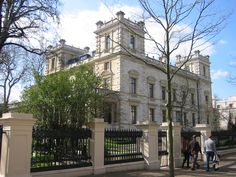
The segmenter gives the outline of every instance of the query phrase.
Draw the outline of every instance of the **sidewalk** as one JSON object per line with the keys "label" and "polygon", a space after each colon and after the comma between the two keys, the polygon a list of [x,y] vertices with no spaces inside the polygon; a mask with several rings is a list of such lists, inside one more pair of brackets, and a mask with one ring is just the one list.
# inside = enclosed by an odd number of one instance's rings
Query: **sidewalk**
{"label": "sidewalk", "polygon": [[[204,164],[202,162],[200,169],[193,171],[190,169],[176,169],[175,172],[175,176],[178,177],[236,177],[236,154],[229,154],[231,155],[226,155],[221,157],[220,168],[218,171],[214,171],[210,170],[210,172],[206,172],[204,168]],[[161,170],[151,171],[144,170],[136,171],[119,172],[106,174],[101,175],[87,176],[90,177],[168,177],[168,168],[161,168]]]}

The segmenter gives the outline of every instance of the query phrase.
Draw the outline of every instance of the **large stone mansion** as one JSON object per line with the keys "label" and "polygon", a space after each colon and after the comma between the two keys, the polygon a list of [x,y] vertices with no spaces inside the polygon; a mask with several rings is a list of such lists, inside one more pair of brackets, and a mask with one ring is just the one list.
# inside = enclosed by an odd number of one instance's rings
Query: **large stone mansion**
{"label": "large stone mansion", "polygon": [[[147,120],[161,123],[166,121],[166,114],[165,107],[167,94],[166,91],[166,75],[162,72],[163,68],[163,61],[148,57],[145,53],[144,30],[144,24],[142,21],[138,22],[134,22],[124,17],[124,12],[121,11],[117,12],[117,18],[107,22],[97,21],[97,30],[95,31],[96,37],[96,51],[91,53],[88,46],[82,49],[67,45],[64,40],[60,40],[60,44],[54,47],[50,46],[47,58],[47,67],[46,74],[48,74],[80,65],[82,63],[88,63],[93,66],[94,72],[102,76],[104,80],[104,86],[107,90],[106,103],[104,106],[104,120],[114,127],[123,127]],[[199,51],[195,51],[192,56],[192,59],[185,65],[185,69],[180,70],[174,78],[172,82],[173,102],[173,107],[172,112],[174,121],[179,122],[186,127],[192,127],[200,123],[211,123],[212,112],[210,64],[209,57],[201,55]],[[180,66],[186,59],[179,55],[176,59],[176,67]]]}

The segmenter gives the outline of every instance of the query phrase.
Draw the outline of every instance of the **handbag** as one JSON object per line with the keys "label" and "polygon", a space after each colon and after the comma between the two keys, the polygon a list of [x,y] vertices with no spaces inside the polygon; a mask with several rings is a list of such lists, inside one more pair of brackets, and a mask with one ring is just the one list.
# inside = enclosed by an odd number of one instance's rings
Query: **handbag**
{"label": "handbag", "polygon": [[213,158],[213,162],[219,162],[220,160],[218,154],[215,154]]}

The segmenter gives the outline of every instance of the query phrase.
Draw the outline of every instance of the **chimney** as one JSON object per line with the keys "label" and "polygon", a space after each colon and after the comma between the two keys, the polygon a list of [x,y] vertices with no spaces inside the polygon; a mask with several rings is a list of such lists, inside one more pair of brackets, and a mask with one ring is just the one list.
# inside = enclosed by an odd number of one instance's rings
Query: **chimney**
{"label": "chimney", "polygon": [[119,11],[116,13],[118,20],[122,20],[124,17],[125,13],[123,11]]}
{"label": "chimney", "polygon": [[90,48],[88,46],[84,48],[85,52],[89,52]]}
{"label": "chimney", "polygon": [[180,63],[181,55],[176,55],[176,59],[178,63],[179,61]]}
{"label": "chimney", "polygon": [[200,52],[201,51],[197,50],[193,52],[196,54],[194,55],[199,56]]}
{"label": "chimney", "polygon": [[145,24],[143,21],[140,21],[136,23],[142,28],[144,28]]}
{"label": "chimney", "polygon": [[64,46],[66,41],[64,39],[60,39],[59,42],[61,46]]}
{"label": "chimney", "polygon": [[95,24],[97,25],[97,29],[101,29],[101,27],[102,27],[104,23],[101,21],[99,21]]}

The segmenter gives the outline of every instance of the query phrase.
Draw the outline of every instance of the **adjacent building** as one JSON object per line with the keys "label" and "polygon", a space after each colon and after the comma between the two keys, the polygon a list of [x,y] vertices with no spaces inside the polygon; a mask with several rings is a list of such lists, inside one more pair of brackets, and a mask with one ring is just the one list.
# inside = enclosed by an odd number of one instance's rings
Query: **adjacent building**
{"label": "adjacent building", "polygon": [[236,127],[236,96],[231,96],[224,100],[217,100],[215,97],[213,100],[213,106],[214,112],[218,121],[217,123],[218,127],[216,127],[225,130],[227,130],[231,128],[232,128],[232,126]]}
{"label": "adjacent building", "polygon": [[[104,81],[104,89],[106,89],[106,102],[104,106],[104,120],[114,127],[125,127],[147,120],[161,123],[166,121],[166,105],[167,93],[166,76],[163,72],[165,59],[160,59],[150,58],[145,54],[144,27],[144,22],[134,22],[126,18],[124,12],[121,11],[117,12],[117,18],[107,22],[97,21],[97,30],[95,31],[96,37],[96,51],[90,52],[88,47],[81,49],[66,45],[65,40],[61,40],[59,45],[54,47],[50,46],[47,58],[47,69],[46,74],[48,74],[80,65],[82,63],[87,63],[93,66],[94,72],[102,76]],[[192,59],[177,73],[172,82],[172,93],[173,107],[172,112],[174,121],[179,122],[185,127],[192,127],[199,123],[211,123],[212,112],[210,64],[209,57],[201,54],[200,51],[195,51],[192,55]],[[174,70],[185,61],[185,57],[179,55],[176,59],[176,66],[172,66]]]}

